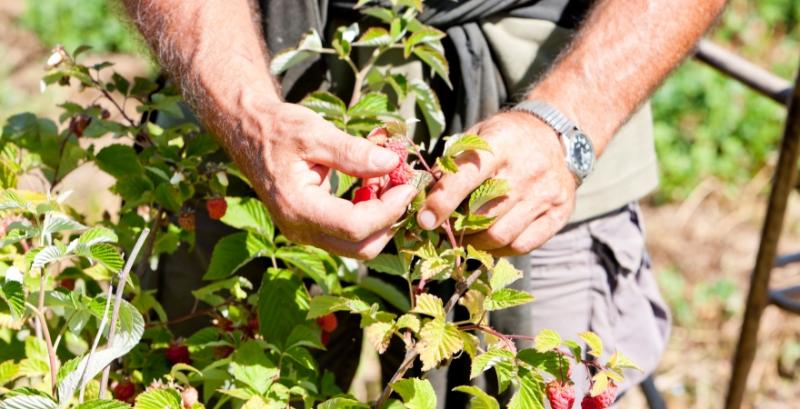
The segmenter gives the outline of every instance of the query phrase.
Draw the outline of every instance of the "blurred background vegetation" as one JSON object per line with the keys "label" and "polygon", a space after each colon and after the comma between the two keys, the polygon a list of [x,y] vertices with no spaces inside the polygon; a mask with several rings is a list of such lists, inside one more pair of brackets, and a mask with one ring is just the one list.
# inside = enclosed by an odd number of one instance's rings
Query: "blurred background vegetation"
{"label": "blurred background vegetation", "polygon": [[[661,167],[661,187],[642,204],[649,225],[648,242],[659,281],[676,319],[669,349],[656,380],[673,408],[717,408],[724,393],[732,350],[736,339],[748,274],[756,249],[766,190],[784,122],[785,109],[699,62],[688,59],[653,96],[656,141]],[[107,0],[19,0],[0,2],[0,62],[0,123],[13,113],[28,110],[55,115],[55,104],[67,96],[59,91],[38,92],[38,80],[49,49],[59,43],[71,50],[82,44],[89,44],[126,75],[148,75],[156,70],[146,55],[140,38],[119,18],[120,10]],[[733,0],[709,38],[789,80],[793,80],[800,58],[800,0]],[[774,310],[767,310],[763,329],[764,341],[752,374],[754,392],[748,395],[753,408],[781,408],[800,399],[800,319]],[[781,245],[784,251],[800,250],[800,201],[796,195],[791,199],[787,230]],[[775,273],[775,285],[800,283],[800,271],[785,268]],[[642,398],[634,391],[623,401],[622,408],[645,408]]]}

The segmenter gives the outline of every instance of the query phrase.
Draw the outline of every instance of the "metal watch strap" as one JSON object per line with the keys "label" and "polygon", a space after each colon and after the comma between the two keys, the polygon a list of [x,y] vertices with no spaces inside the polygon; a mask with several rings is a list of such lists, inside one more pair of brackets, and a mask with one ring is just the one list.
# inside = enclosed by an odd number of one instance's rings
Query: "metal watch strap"
{"label": "metal watch strap", "polygon": [[535,116],[543,121],[552,128],[562,137],[566,135],[571,130],[576,128],[576,125],[560,112],[550,105],[544,102],[535,100],[524,101],[514,106],[513,110],[526,112]]}

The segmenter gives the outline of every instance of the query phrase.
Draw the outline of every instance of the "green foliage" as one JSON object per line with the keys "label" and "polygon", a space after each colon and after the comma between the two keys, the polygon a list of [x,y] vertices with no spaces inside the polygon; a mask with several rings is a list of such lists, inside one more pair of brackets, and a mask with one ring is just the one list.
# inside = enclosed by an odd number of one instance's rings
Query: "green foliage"
{"label": "green foliage", "polygon": [[25,13],[22,18],[22,23],[36,33],[44,44],[51,46],[62,44],[71,49],[84,45],[88,45],[99,51],[132,52],[142,49],[142,44],[138,34],[120,16],[122,12],[115,9],[122,6],[115,1],[97,0],[51,0],[47,1],[27,0]]}

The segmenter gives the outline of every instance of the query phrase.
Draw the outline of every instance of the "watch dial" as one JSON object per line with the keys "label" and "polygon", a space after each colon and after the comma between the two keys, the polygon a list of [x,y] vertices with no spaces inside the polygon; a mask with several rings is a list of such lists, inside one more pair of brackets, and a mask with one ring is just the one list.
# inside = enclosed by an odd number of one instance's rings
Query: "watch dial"
{"label": "watch dial", "polygon": [[582,177],[587,176],[592,169],[594,160],[594,153],[592,144],[584,134],[580,133],[575,133],[572,138],[572,143],[570,156],[575,172]]}

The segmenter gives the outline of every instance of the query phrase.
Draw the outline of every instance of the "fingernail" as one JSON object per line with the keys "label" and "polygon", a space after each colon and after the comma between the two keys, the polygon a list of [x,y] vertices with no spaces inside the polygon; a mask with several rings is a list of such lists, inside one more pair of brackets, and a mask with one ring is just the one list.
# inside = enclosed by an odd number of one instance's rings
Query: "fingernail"
{"label": "fingernail", "polygon": [[424,229],[429,230],[433,228],[436,221],[436,216],[431,210],[425,210],[420,213],[418,220],[420,226]]}
{"label": "fingernail", "polygon": [[398,159],[397,155],[391,151],[384,149],[373,149],[370,155],[370,160],[373,166],[380,167],[384,167],[388,165],[393,165],[397,163]]}

